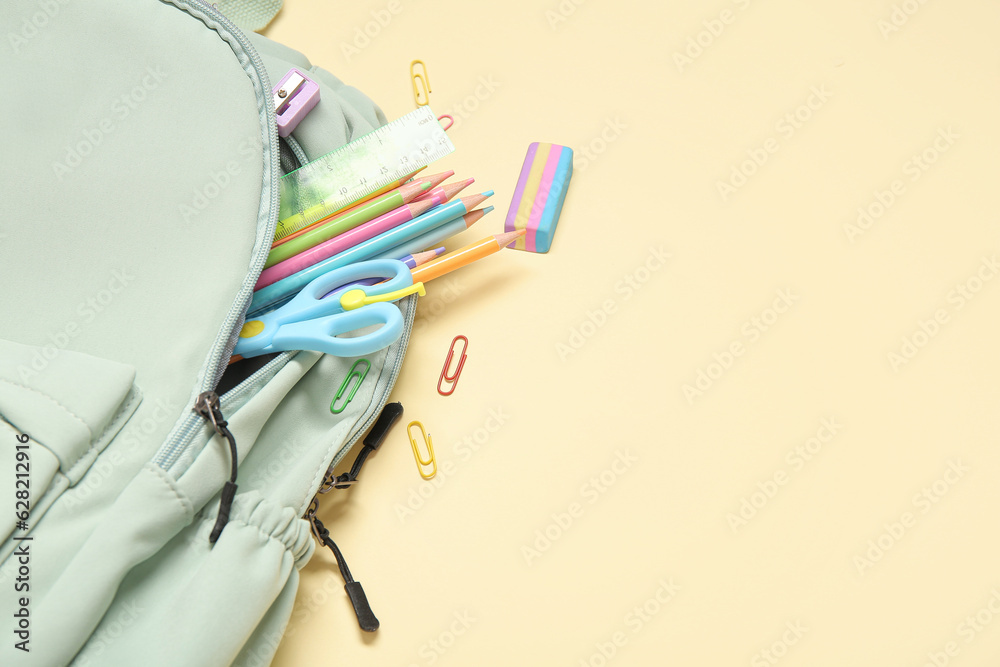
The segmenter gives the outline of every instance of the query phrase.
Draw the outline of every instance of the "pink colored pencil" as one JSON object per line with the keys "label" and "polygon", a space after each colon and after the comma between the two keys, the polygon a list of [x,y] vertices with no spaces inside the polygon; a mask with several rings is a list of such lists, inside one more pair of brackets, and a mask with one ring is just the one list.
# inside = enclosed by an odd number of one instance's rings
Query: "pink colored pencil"
{"label": "pink colored pencil", "polygon": [[412,220],[440,203],[438,196],[428,200],[406,204],[291,257],[268,268],[262,272],[254,289],[258,290],[263,288],[372,238],[404,223]]}
{"label": "pink colored pencil", "polygon": [[445,197],[444,202],[450,201],[454,196],[474,182],[475,178],[470,178],[443,185],[435,186],[430,190],[416,197],[413,201],[423,201],[443,192]]}

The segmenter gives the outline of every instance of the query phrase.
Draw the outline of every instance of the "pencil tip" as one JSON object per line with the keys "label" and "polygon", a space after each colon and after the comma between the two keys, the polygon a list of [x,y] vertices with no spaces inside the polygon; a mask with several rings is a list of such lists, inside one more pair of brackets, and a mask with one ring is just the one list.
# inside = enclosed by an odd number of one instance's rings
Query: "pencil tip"
{"label": "pencil tip", "polygon": [[440,255],[444,253],[446,249],[445,247],[440,247],[433,250],[433,251],[436,255]]}
{"label": "pencil tip", "polygon": [[512,242],[526,233],[526,230],[518,230],[513,232],[507,232],[495,236],[498,244],[502,247],[508,246]]}
{"label": "pencil tip", "polygon": [[493,211],[495,207],[494,208],[493,204],[482,209],[483,213],[483,215],[487,214],[492,211]]}

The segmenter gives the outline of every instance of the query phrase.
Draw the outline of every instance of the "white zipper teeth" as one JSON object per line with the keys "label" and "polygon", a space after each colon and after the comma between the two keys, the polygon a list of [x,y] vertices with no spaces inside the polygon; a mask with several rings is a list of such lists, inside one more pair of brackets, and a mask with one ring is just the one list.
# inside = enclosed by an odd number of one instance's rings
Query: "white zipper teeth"
{"label": "white zipper teeth", "polygon": [[[398,342],[398,349],[404,352],[397,355],[391,371],[388,384],[389,390],[384,392],[379,400],[378,407],[366,421],[355,431],[353,435],[337,453],[329,465],[326,473],[320,483],[321,487],[326,479],[340,462],[353,448],[356,443],[378,418],[385,407],[401,368],[412,329],[412,320],[409,315],[416,310],[417,296],[412,296],[408,298],[407,312],[404,317],[407,323]],[[312,494],[307,497],[305,506],[299,514],[304,514],[316,493],[318,493],[318,489]]]}
{"label": "white zipper teeth", "polygon": [[[192,442],[198,432],[209,427],[201,417],[192,411],[174,438],[164,444],[154,458],[154,463],[166,471],[175,463]],[[222,14],[201,0],[165,0],[179,7],[188,7],[197,3],[199,9],[225,27],[248,56],[261,82],[263,94],[270,83],[259,55],[239,29]],[[246,309],[234,307],[230,311],[222,330],[227,332],[222,350],[213,355],[206,369],[206,380],[200,391],[212,390],[218,385],[217,370],[221,359],[230,357],[231,349],[226,349],[238,322],[245,317]],[[220,398],[220,410],[257,387],[263,377],[271,375],[286,364],[294,353],[284,353],[267,364]],[[379,406],[338,452],[328,469],[334,468],[375,421],[386,403],[400,371],[405,354],[398,354],[390,374],[388,388],[379,399]],[[272,212],[272,230],[277,221],[279,186],[279,170],[272,164],[272,180],[270,208]],[[410,298],[406,318],[407,323],[401,336],[398,349],[406,350],[412,329],[412,321],[409,316],[416,308],[416,298]],[[251,270],[258,276],[267,257],[267,252],[260,252],[255,256]],[[276,123],[268,112],[270,146],[278,147]],[[222,339],[221,335],[217,337],[212,349],[217,349]],[[277,160],[277,151],[272,149],[272,163]],[[311,502],[313,494],[308,496],[306,502]],[[251,304],[248,294],[245,305]]]}
{"label": "white zipper teeth", "polygon": [[[272,232],[277,221],[278,203],[277,130],[273,112],[267,102],[266,92],[270,89],[269,79],[259,55],[239,29],[213,7],[197,0],[166,0],[196,17],[195,8],[225,28],[248,57],[259,80],[263,105],[266,111],[271,159],[270,169],[271,173],[270,201],[271,223],[270,228]],[[213,353],[205,370],[205,380],[199,391],[213,390],[218,382],[221,362],[229,356],[230,341],[236,328],[236,323],[243,319],[252,293],[245,282],[240,294],[244,297],[237,302],[245,305],[234,305],[230,310],[222,327],[213,344]],[[200,416],[192,411],[172,439],[163,444],[153,459],[154,463],[165,470],[170,468],[190,445],[194,436],[206,425]],[[250,271],[253,275],[259,275],[267,256],[267,247],[263,243],[258,252],[253,258]],[[270,368],[270,363],[260,371]]]}

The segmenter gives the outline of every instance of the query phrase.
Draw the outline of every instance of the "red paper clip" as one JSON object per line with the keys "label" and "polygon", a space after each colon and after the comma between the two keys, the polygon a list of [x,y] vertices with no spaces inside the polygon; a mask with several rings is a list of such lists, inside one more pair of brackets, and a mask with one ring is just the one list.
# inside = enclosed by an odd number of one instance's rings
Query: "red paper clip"
{"label": "red paper clip", "polygon": [[[440,375],[437,388],[438,393],[443,396],[448,396],[453,393],[467,357],[468,339],[463,335],[458,335],[453,339]],[[457,341],[464,341],[461,357],[457,367],[453,375],[448,375],[448,369],[452,361]],[[442,384],[446,382],[450,384],[450,391],[442,391]]]}

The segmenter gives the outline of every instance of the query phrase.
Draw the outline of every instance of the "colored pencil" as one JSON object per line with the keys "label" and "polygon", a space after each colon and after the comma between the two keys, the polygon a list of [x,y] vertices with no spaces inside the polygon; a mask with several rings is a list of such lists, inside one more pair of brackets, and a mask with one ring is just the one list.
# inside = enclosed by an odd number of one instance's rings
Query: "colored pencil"
{"label": "colored pencil", "polygon": [[[408,255],[400,259],[411,270],[434,259],[445,252],[444,246],[437,249]],[[361,280],[352,282],[335,288],[323,296],[323,298],[328,298],[340,292],[345,291],[350,288],[362,286],[368,286],[383,282],[383,278],[367,278]]]}
{"label": "colored pencil", "polygon": [[[395,181],[391,182],[371,193],[338,209],[323,213],[323,219],[328,218],[351,209],[403,185],[427,166],[418,169]],[[321,203],[310,207],[302,212],[286,213],[286,217],[280,218],[279,229],[286,223],[299,216],[306,217],[319,213],[325,209],[327,204]],[[280,244],[290,237],[302,230],[297,231],[272,241],[272,246]],[[318,223],[312,223],[303,229],[313,226]]]}
{"label": "colored pencil", "polygon": [[[357,201],[324,214],[322,218],[280,238],[275,238],[271,244],[272,248],[280,245],[324,223],[332,217],[348,213],[376,198],[386,194],[391,194],[403,186],[408,184],[412,177],[427,168],[422,167],[400,179],[382,187]],[[433,189],[456,172],[450,171],[439,174],[435,174],[426,178],[421,178],[419,182],[430,181]],[[301,215],[305,216],[324,208],[326,204],[318,204],[305,210]]]}
{"label": "colored pencil", "polygon": [[384,214],[265,269],[261,274],[254,289],[258,290],[319,262],[413,219],[436,205],[436,198],[418,202],[411,202]]}
{"label": "colored pencil", "polygon": [[436,186],[431,190],[417,196],[414,201],[420,201],[431,198],[441,190],[445,195],[445,201],[449,201],[462,190],[474,182],[475,178],[468,178],[461,181],[457,181],[453,183]]}
{"label": "colored pencil", "polygon": [[525,229],[487,237],[441,257],[431,262],[418,267],[412,271],[414,283],[421,282],[426,282],[494,253],[526,233]]}
{"label": "colored pencil", "polygon": [[291,236],[279,245],[272,248],[265,263],[265,269],[272,266],[349,230],[408,203],[420,193],[434,187],[430,181],[421,181],[407,184],[391,192],[374,199],[367,203],[322,221],[318,225]]}
{"label": "colored pencil", "polygon": [[444,253],[446,249],[443,246],[435,249],[408,255],[400,259],[408,268],[412,269],[435,259]]}
{"label": "colored pencil", "polygon": [[313,279],[333,269],[370,258],[464,214],[493,194],[492,190],[478,195],[464,197],[434,208],[414,219],[274,283],[255,292],[249,310],[251,316],[265,308],[295,294]]}
{"label": "colored pencil", "polygon": [[[408,176],[389,184],[378,191],[350,205],[324,215],[322,219],[316,221],[305,227],[274,241],[272,247],[283,244],[325,223],[335,216],[351,213],[356,209],[373,199],[387,194],[391,195],[404,186],[410,184]],[[419,182],[430,181],[431,189],[435,188],[452,175],[453,170],[421,178]],[[422,168],[410,174],[410,176],[419,172]]]}
{"label": "colored pencil", "polygon": [[483,209],[477,209],[435,228],[428,232],[405,242],[373,258],[396,258],[405,253],[410,253],[434,246],[452,236],[465,231],[486,214],[493,210],[494,206],[489,206]]}

